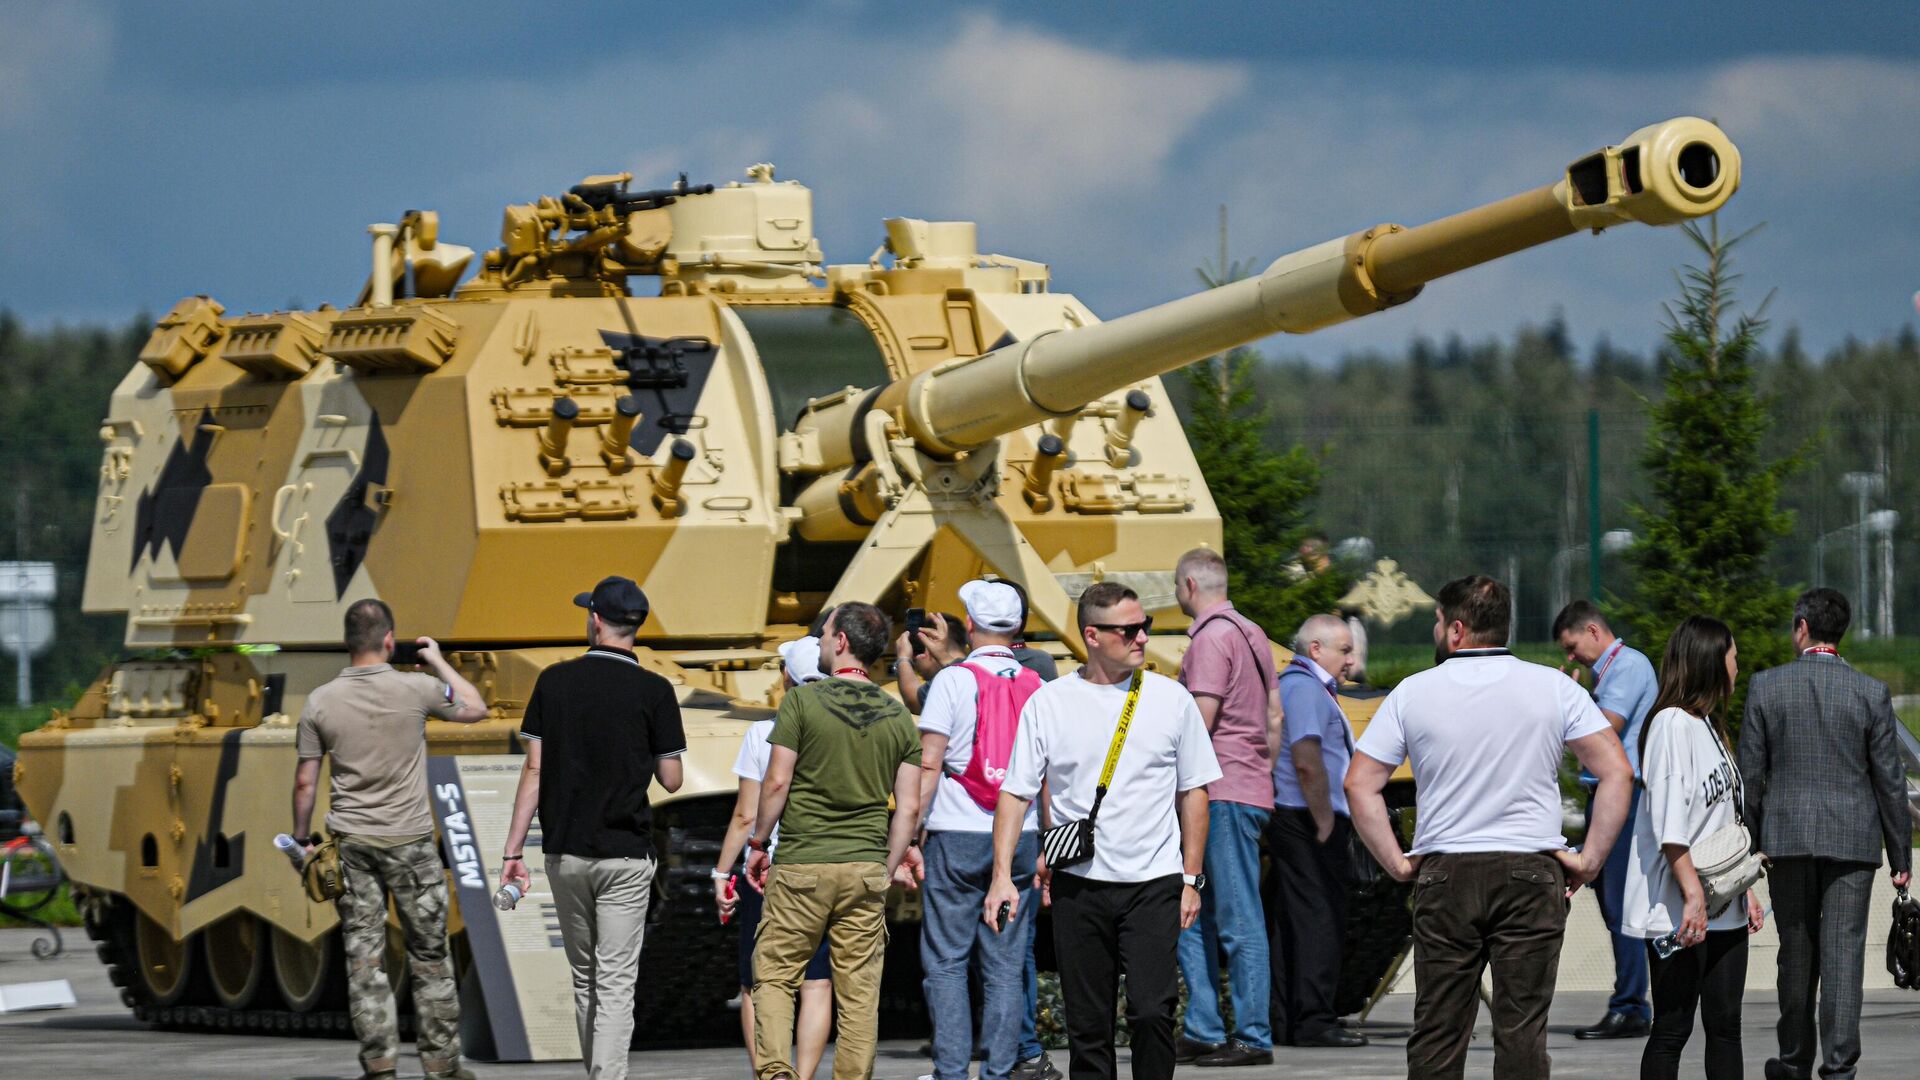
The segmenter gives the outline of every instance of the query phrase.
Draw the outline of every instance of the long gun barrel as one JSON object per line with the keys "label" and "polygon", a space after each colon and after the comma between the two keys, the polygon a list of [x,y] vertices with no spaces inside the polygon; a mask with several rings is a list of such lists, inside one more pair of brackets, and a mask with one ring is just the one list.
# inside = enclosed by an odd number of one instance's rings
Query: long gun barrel
{"label": "long gun barrel", "polygon": [[946,456],[978,447],[1011,430],[1077,411],[1087,403],[1149,378],[1275,333],[1307,333],[1409,301],[1428,281],[1577,232],[1633,221],[1662,226],[1709,214],[1724,204],[1739,186],[1738,149],[1714,123],[1686,116],[1638,130],[1621,143],[1581,157],[1551,184],[1420,226],[1381,225],[1283,256],[1260,275],[1102,323],[1045,333],[975,357],[956,360],[812,415],[805,423],[844,447],[869,407],[892,413],[925,451]]}

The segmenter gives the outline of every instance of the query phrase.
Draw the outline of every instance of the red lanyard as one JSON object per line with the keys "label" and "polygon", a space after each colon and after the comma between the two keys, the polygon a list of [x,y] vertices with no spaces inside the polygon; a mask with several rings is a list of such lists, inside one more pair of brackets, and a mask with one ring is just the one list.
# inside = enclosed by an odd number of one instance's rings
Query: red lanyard
{"label": "red lanyard", "polygon": [[1624,642],[1617,640],[1605,658],[1605,662],[1594,675],[1594,684],[1596,691],[1601,680],[1617,658],[1620,652],[1624,647]]}
{"label": "red lanyard", "polygon": [[867,681],[872,681],[864,667],[846,667],[835,669],[832,674],[836,677],[849,676],[857,675],[861,679]]}
{"label": "red lanyard", "polygon": [[968,657],[969,661],[975,657],[995,657],[1017,662],[1017,658],[1010,650],[994,648],[984,648],[977,651]]}
{"label": "red lanyard", "polygon": [[1825,655],[1838,657],[1837,649],[1833,647],[1821,645],[1819,646],[1814,646],[1804,650],[1803,655],[1812,654]]}

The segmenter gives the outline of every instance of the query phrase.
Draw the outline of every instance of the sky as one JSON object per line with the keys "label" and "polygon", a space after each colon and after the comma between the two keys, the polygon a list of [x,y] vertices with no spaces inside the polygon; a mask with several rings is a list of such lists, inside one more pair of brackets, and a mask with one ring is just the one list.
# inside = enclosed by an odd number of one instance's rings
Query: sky
{"label": "sky", "polygon": [[[480,249],[497,245],[501,206],[560,192],[587,174],[632,170],[638,186],[733,180],[761,160],[815,190],[815,225],[831,262],[864,262],[889,215],[979,221],[982,249],[1051,263],[1054,284],[1107,318],[1195,291],[1197,266],[1217,258],[1219,205],[1228,205],[1230,257],[1258,262],[1384,221],[1414,224],[1555,180],[1569,162],[1650,122],[1687,114],[1717,119],[1743,153],[1743,188],[1720,216],[1729,231],[1765,225],[1741,250],[1742,294],[1819,353],[1849,335],[1871,340],[1914,322],[1920,268],[1920,17],[1910,3],[1552,4],[1003,3],[907,5],[876,2],[271,4],[0,1],[0,305],[36,326],[124,320],[206,292],[236,312],[351,302],[367,272],[366,225],[417,207],[441,211],[443,238]],[[1415,303],[1313,335],[1266,342],[1269,354],[1324,360],[1355,350],[1400,351],[1412,337],[1487,339],[1559,315],[1577,343],[1652,349],[1690,245],[1678,229],[1623,228],[1570,238],[1433,284]]]}

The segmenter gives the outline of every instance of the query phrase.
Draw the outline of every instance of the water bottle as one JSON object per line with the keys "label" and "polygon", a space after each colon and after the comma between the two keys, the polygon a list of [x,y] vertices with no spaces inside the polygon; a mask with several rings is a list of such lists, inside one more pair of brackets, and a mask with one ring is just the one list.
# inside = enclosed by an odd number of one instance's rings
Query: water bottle
{"label": "water bottle", "polygon": [[493,896],[493,904],[498,910],[507,911],[515,909],[518,901],[524,895],[520,887],[512,883],[502,884]]}
{"label": "water bottle", "polygon": [[304,846],[288,834],[282,833],[274,836],[273,840],[274,846],[290,860],[294,869],[298,871],[303,868],[305,861]]}

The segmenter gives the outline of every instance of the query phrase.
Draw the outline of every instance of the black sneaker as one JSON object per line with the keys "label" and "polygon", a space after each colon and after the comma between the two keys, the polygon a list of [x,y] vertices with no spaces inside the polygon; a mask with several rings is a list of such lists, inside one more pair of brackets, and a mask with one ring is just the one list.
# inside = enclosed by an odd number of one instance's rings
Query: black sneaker
{"label": "black sneaker", "polygon": [[1216,1052],[1223,1048],[1223,1044],[1201,1042],[1189,1039],[1183,1035],[1176,1038],[1174,1059],[1178,1064],[1192,1063],[1200,1058]]}
{"label": "black sneaker", "polygon": [[1051,1061],[1045,1051],[1032,1058],[1017,1062],[1009,1074],[1009,1080],[1065,1080],[1064,1076]]}
{"label": "black sneaker", "polygon": [[1270,1049],[1257,1048],[1237,1040],[1232,1040],[1220,1049],[1197,1059],[1194,1064],[1201,1067],[1228,1067],[1272,1064],[1274,1059]]}

